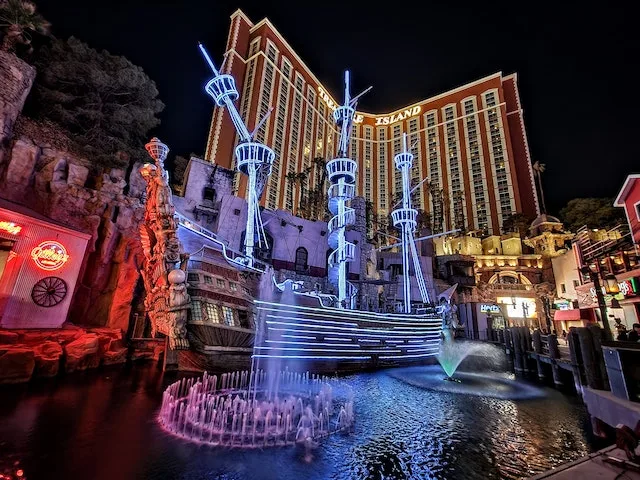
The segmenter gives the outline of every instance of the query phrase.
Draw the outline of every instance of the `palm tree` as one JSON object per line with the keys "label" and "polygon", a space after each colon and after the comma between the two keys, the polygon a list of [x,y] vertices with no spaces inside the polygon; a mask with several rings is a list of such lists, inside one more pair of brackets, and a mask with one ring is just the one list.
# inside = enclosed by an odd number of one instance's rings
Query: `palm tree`
{"label": "palm tree", "polygon": [[546,207],[544,197],[541,180],[541,175],[546,169],[546,165],[540,163],[537,161],[532,165],[534,172],[535,170],[535,175],[538,181],[538,185],[540,193],[540,197],[542,210],[542,213],[546,214]]}
{"label": "palm tree", "polygon": [[0,0],[0,28],[3,34],[2,42],[0,45],[0,50],[9,52],[14,50],[18,44],[29,45],[29,54],[34,49],[30,46],[31,42],[31,33],[35,32],[44,35],[49,35],[50,23],[37,13],[35,4],[29,1],[21,0]]}

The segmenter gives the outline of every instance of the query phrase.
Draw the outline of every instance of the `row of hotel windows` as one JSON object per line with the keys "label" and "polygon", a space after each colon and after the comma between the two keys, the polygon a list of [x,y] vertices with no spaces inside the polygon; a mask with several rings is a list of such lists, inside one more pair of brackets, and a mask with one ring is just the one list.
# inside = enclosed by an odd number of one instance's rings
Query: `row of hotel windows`
{"label": "row of hotel windows", "polygon": [[[335,155],[337,133],[331,117],[331,111],[315,93],[315,88],[307,83],[307,93],[304,97],[305,80],[293,68],[291,62],[281,54],[271,41],[267,40],[266,61],[260,85],[260,109],[258,118],[262,118],[267,112],[274,96],[274,78],[276,70],[280,73],[277,91],[275,129],[269,134],[271,118],[258,132],[257,138],[262,141],[270,137],[276,156],[267,192],[267,208],[283,207],[291,211],[298,202],[299,189],[295,186],[285,188],[285,198],[280,200],[280,186],[287,173],[296,173],[301,155],[303,169],[313,169],[314,173],[307,176],[305,189],[319,182],[322,172],[311,164],[311,158],[318,156],[327,159]],[[445,129],[445,148],[448,161],[446,165],[449,175],[448,189],[452,197],[462,189],[462,177],[460,169],[458,120],[463,119],[471,167],[470,176],[473,180],[472,197],[474,205],[474,219],[469,219],[469,227],[473,222],[477,228],[487,228],[489,216],[484,167],[477,126],[475,99],[462,101],[464,116],[458,117],[455,103],[442,108],[444,125],[438,125],[438,111],[433,110],[423,114],[425,130],[419,131],[419,118],[407,119],[411,139],[409,143],[416,158],[411,176],[413,185],[423,178],[420,142],[414,143],[419,134],[426,130],[428,144],[427,175],[436,188],[440,187],[441,169],[437,128],[441,126]],[[363,154],[362,166],[366,167],[363,197],[373,201],[373,183],[371,179],[372,143],[378,143],[378,210],[386,211],[392,206],[390,201],[401,193],[401,178],[397,173],[393,183],[394,191],[390,192],[387,185],[387,164],[393,160],[387,157],[389,150],[386,143],[392,142],[394,156],[401,150],[403,121],[389,127],[377,127],[377,140],[373,139],[373,127],[354,125],[351,154],[356,159]],[[482,93],[486,121],[491,140],[490,154],[497,179],[497,196],[500,200],[500,212],[503,219],[512,213],[512,193],[508,178],[507,162],[505,158],[503,125],[497,111],[497,89]],[[256,38],[251,44],[247,75],[243,91],[242,113],[245,120],[253,92],[255,71],[260,38]],[[424,189],[417,189],[412,197],[422,209],[439,210],[429,198],[430,208],[425,204]],[[302,101],[305,105],[304,133],[300,135],[302,124]],[[288,138],[284,138],[288,119],[292,124]],[[290,90],[294,91],[293,108],[289,107]],[[392,128],[392,137],[387,139],[387,128]],[[363,128],[364,138],[358,137],[358,131]],[[282,169],[280,161],[286,161],[287,165]],[[304,144],[299,148],[300,137]]]}

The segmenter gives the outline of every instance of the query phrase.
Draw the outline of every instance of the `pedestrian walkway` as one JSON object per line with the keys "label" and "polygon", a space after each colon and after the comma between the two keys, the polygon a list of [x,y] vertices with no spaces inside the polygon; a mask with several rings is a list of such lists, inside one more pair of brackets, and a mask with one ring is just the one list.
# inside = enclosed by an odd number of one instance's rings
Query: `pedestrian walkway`
{"label": "pedestrian walkway", "polygon": [[627,461],[625,453],[614,445],[572,462],[560,466],[556,468],[535,476],[529,478],[529,480],[540,480],[544,479],[557,480],[592,480],[599,479],[606,480],[611,479],[640,480],[640,465],[632,464]]}

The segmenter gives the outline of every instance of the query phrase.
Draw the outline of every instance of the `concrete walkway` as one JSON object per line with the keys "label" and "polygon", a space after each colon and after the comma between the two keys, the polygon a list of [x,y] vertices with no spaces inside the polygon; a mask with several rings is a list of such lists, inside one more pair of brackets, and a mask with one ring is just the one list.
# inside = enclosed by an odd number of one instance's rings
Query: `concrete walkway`
{"label": "concrete walkway", "polygon": [[618,466],[604,461],[605,459],[613,457],[621,460],[626,460],[626,455],[622,450],[618,449],[614,445],[577,460],[560,466],[554,469],[529,478],[531,480],[551,479],[558,480],[640,480],[640,465],[636,466],[639,471],[635,471],[628,467]]}

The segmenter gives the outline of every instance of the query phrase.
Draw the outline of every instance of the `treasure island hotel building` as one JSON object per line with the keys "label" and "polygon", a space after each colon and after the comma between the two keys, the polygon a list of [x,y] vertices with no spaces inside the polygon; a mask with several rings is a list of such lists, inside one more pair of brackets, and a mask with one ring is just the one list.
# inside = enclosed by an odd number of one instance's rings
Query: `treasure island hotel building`
{"label": "treasure island hotel building", "polygon": [[[532,217],[540,213],[515,74],[504,76],[499,72],[430,98],[386,113],[357,112],[354,122],[350,156],[358,162],[357,194],[371,201],[377,214],[390,214],[401,191],[401,177],[394,167],[394,156],[402,147],[402,134],[406,132],[415,157],[412,173],[412,186],[429,177],[413,194],[414,208],[420,208],[432,215],[432,228],[436,232],[457,228],[493,234],[499,233],[504,219],[513,213],[520,212]],[[314,158],[332,159],[336,154],[338,135],[331,115],[341,98],[326,90],[303,61],[267,19],[254,24],[239,10],[232,14],[223,70],[235,77],[240,95],[238,109],[251,131],[273,106],[272,112],[255,137],[272,147],[277,154],[272,173],[261,202],[268,208],[295,212],[300,203],[300,194],[318,183],[322,173]],[[206,159],[227,168],[233,168],[233,153],[237,138],[232,122],[222,108],[215,107],[205,155]],[[308,171],[304,187],[286,175]],[[235,182],[240,196],[246,189],[245,178],[238,175]]]}

